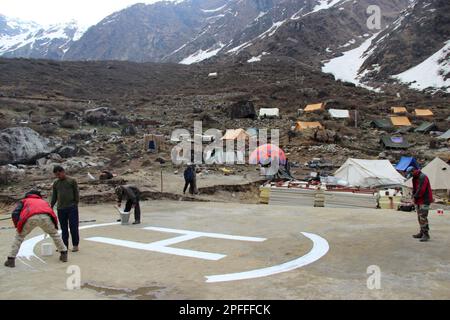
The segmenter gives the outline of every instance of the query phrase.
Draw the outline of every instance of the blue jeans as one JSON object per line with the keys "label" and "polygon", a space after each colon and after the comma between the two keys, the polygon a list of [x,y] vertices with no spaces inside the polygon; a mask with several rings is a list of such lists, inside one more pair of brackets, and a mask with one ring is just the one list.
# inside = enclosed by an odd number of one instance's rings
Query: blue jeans
{"label": "blue jeans", "polygon": [[61,227],[62,233],[62,238],[64,243],[68,248],[69,234],[69,227],[73,246],[79,246],[79,217],[78,206],[74,205],[68,208],[58,209],[58,219]]}

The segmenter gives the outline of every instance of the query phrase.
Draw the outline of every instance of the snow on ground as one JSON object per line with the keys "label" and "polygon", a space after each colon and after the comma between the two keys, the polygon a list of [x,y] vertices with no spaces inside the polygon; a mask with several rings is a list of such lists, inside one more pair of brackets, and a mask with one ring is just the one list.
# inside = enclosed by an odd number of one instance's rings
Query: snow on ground
{"label": "snow on ground", "polygon": [[343,56],[338,57],[330,60],[329,62],[325,63],[322,69],[323,73],[330,73],[334,75],[338,79],[356,84],[356,85],[371,89],[373,89],[361,83],[359,71],[361,67],[366,60],[370,55],[372,51],[367,52],[371,45],[373,40],[377,37],[378,34],[376,34],[371,37],[363,42],[359,47],[349,51],[343,53]]}
{"label": "snow on ground", "polygon": [[252,59],[247,60],[248,63],[260,62],[263,56],[270,54],[266,52],[264,52],[260,55],[255,57],[250,58]]}
{"label": "snow on ground", "polygon": [[202,61],[210,58],[214,56],[224,48],[226,46],[222,43],[219,43],[219,47],[215,46],[209,49],[205,50],[200,49],[198,51],[179,62],[181,64],[189,65],[191,64],[198,63]]}
{"label": "snow on ground", "polygon": [[215,9],[210,9],[208,10],[202,9],[203,12],[208,13],[217,12],[223,9],[228,5],[226,4],[222,6]]}
{"label": "snow on ground", "polygon": [[446,87],[446,91],[450,93],[450,78],[444,79],[444,75],[450,76],[450,59],[447,58],[450,54],[450,40],[448,40],[444,47],[424,61],[416,66],[400,74],[392,76],[394,78],[404,83],[409,84],[410,87],[414,89],[421,90],[431,87],[437,88]]}

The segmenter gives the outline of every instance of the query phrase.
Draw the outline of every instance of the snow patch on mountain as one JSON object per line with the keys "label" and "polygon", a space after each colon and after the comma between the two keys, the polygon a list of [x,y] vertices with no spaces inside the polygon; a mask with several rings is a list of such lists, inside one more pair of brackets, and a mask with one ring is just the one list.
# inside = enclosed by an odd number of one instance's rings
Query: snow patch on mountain
{"label": "snow patch on mountain", "polygon": [[448,40],[443,48],[438,51],[423,62],[408,70],[397,75],[392,76],[392,78],[396,79],[403,83],[407,84],[412,88],[418,90],[423,90],[427,88],[444,88],[445,92],[450,92],[450,40]]}
{"label": "snow patch on mountain", "polygon": [[201,62],[202,61],[210,58],[218,54],[225,46],[225,44],[221,43],[219,43],[217,49],[217,45],[209,49],[205,50],[199,49],[201,50],[199,50],[193,54],[185,58],[181,61],[178,63],[188,65]]}
{"label": "snow patch on mountain", "polygon": [[360,69],[366,60],[372,53],[374,49],[368,50],[371,46],[372,42],[378,35],[377,33],[365,41],[358,47],[349,51],[344,52],[342,56],[332,59],[328,62],[326,62],[322,68],[322,72],[326,73],[330,73],[334,75],[337,79],[348,82],[353,83],[359,86],[374,90],[361,82],[361,78],[365,75],[360,73]]}

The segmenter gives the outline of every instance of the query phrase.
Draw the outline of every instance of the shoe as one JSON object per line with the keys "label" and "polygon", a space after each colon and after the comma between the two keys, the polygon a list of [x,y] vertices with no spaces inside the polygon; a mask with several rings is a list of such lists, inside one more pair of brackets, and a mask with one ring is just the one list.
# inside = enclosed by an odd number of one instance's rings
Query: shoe
{"label": "shoe", "polygon": [[66,262],[68,261],[68,253],[66,250],[65,252],[61,252],[60,257],[60,261],[65,263]]}
{"label": "shoe", "polygon": [[8,257],[6,262],[4,264],[5,267],[14,268],[15,268],[15,258],[12,258]]}
{"label": "shoe", "polygon": [[430,240],[430,236],[428,234],[424,234],[420,240],[420,242],[428,242]]}
{"label": "shoe", "polygon": [[412,236],[412,237],[416,239],[420,239],[424,236],[423,235],[421,232],[417,234]]}
{"label": "shoe", "polygon": [[78,246],[74,246],[72,250],[72,252],[79,252],[79,247]]}
{"label": "shoe", "polygon": [[132,225],[138,225],[142,223],[140,221],[136,221],[132,223],[134,224]]}

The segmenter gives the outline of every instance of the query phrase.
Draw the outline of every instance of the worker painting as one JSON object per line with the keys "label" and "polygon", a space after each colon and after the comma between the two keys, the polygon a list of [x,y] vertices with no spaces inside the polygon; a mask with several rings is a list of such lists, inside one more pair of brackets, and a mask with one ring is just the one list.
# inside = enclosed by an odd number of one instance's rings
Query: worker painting
{"label": "worker painting", "polygon": [[430,231],[428,217],[430,206],[433,202],[433,198],[431,185],[429,179],[420,169],[414,167],[410,167],[407,169],[408,177],[412,177],[413,189],[413,199],[416,207],[420,229],[419,233],[413,236],[414,238],[418,239],[422,242],[426,242],[430,240]]}
{"label": "worker painting", "polygon": [[137,187],[130,185],[121,185],[123,186],[118,186],[115,190],[116,195],[118,200],[117,201],[118,207],[120,208],[122,204],[122,201],[126,200],[125,212],[130,212],[134,207],[134,214],[135,220],[133,224],[137,225],[141,223],[140,197],[140,191]]}
{"label": "worker painting", "polygon": [[69,247],[69,228],[73,247],[71,252],[78,252],[80,239],[79,234],[79,211],[78,207],[79,201],[79,188],[76,180],[66,175],[65,169],[60,166],[55,166],[53,171],[57,179],[53,185],[53,191],[51,203],[52,208],[57,204],[58,217],[62,232],[62,238],[66,247]]}
{"label": "worker painting", "polygon": [[10,268],[14,268],[16,257],[24,240],[36,227],[40,228],[52,238],[60,254],[60,261],[64,262],[68,261],[67,247],[62,240],[58,232],[58,219],[52,208],[50,206],[42,197],[41,193],[37,190],[32,190],[26,194],[24,198],[17,205],[12,214],[12,219],[17,232],[11,251],[4,265]]}

